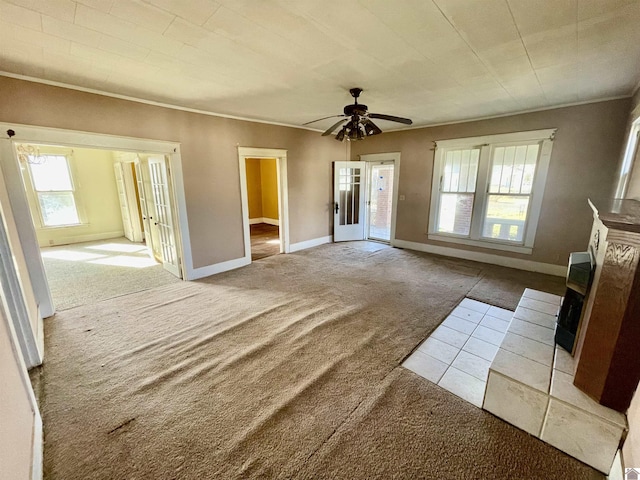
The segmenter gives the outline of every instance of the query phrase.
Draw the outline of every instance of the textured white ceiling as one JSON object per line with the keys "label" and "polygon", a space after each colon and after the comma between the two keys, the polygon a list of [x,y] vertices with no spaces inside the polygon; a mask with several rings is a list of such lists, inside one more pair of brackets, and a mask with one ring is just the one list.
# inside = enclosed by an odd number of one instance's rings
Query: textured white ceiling
{"label": "textured white ceiling", "polygon": [[[358,86],[364,89],[361,99],[373,111],[412,118],[417,126],[510,113],[631,94],[640,77],[640,0],[174,0],[0,0],[0,71],[205,111],[296,125],[340,112],[352,100],[347,89]],[[401,125],[381,121],[381,129],[396,128]],[[333,123],[329,120],[313,125],[322,128]]]}

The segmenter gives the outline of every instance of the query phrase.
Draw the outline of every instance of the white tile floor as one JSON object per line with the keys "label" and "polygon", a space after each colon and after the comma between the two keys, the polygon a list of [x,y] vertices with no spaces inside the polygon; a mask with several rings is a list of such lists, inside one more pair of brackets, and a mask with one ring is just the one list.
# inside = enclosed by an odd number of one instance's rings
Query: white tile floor
{"label": "white tile floor", "polygon": [[418,348],[403,364],[404,367],[481,408],[483,399],[489,368],[503,339],[513,315],[511,311],[499,308],[470,299],[465,298],[430,336]]}

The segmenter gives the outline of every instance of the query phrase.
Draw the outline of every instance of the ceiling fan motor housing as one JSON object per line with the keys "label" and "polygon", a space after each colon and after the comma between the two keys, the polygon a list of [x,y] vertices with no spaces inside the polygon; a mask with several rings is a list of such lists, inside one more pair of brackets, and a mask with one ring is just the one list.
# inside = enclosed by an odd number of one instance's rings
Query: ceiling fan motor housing
{"label": "ceiling fan motor housing", "polygon": [[367,105],[361,104],[353,104],[351,105],[346,105],[343,110],[345,115],[349,116],[356,115],[362,116],[366,114],[367,112]]}

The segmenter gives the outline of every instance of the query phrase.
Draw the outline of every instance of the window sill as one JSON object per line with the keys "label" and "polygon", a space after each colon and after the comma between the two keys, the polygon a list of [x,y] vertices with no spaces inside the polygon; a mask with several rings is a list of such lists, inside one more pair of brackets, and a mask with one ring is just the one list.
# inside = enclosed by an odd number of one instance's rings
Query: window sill
{"label": "window sill", "polygon": [[89,223],[79,223],[77,224],[70,224],[51,226],[46,226],[44,225],[40,227],[40,228],[44,230],[59,229],[70,228],[85,227],[89,225]]}
{"label": "window sill", "polygon": [[429,233],[427,239],[450,243],[460,244],[492,249],[500,250],[523,254],[532,254],[533,248],[519,245],[511,245],[503,243],[486,240],[475,240],[467,238],[460,238],[443,234],[439,234]]}

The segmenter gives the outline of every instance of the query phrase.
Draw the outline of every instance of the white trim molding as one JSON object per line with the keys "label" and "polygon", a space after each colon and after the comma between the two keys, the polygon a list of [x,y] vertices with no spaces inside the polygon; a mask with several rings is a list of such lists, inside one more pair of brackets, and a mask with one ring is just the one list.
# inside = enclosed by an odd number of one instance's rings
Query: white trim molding
{"label": "white trim molding", "polygon": [[263,223],[275,226],[279,226],[279,220],[266,217],[255,217],[257,218],[253,218],[249,219],[249,224],[252,225]]}
{"label": "white trim molding", "polygon": [[37,407],[34,412],[34,423],[32,443],[32,457],[31,480],[42,480],[43,476],[43,450],[44,446],[43,429],[43,423],[41,415]]}
{"label": "white trim molding", "polygon": [[228,271],[243,267],[251,263],[251,258],[249,254],[249,259],[242,257],[235,259],[202,267],[190,269],[190,276],[185,280],[195,280]]}
{"label": "white trim molding", "polygon": [[246,160],[249,158],[259,158],[276,159],[278,203],[278,219],[259,218],[265,223],[273,224],[280,226],[280,253],[290,253],[289,228],[288,180],[287,175],[287,150],[283,149],[276,149],[253,147],[244,147],[238,146],[238,159],[242,214],[245,257],[251,264],[251,251],[250,228],[251,221],[249,217],[247,184],[246,173]]}
{"label": "white trim molding", "polygon": [[[634,159],[636,156],[640,141],[640,117],[634,119],[630,128],[624,153],[618,172],[618,177],[615,195],[615,198],[620,199],[625,198],[627,194],[630,178],[634,169]],[[640,108],[640,104],[639,104],[636,110]]]}
{"label": "white trim molding", "polygon": [[[390,231],[390,237],[389,244],[393,246],[395,241],[397,211],[398,205],[401,152],[391,152],[387,153],[364,154],[358,156],[361,161],[374,163],[379,162],[393,162],[394,166],[393,190],[392,201],[392,209]],[[369,219],[366,220],[366,225],[369,226]],[[369,174],[367,171],[367,179],[369,179]],[[370,184],[366,188],[371,189]]]}
{"label": "white trim molding", "polygon": [[567,267],[565,266],[545,263],[479,252],[421,243],[402,240],[396,240],[394,246],[407,249],[444,256],[474,261],[506,267],[522,270],[547,274],[562,277],[566,277]]}
{"label": "white trim molding", "polygon": [[172,104],[119,94],[96,89],[88,88],[62,82],[48,80],[30,76],[22,75],[4,71],[0,71],[0,76],[36,83],[69,89],[82,92],[129,101],[137,103],[160,107],[175,110],[204,115],[262,124],[274,125],[318,132],[323,132],[318,128],[273,121],[257,119],[214,112],[207,110],[196,109],[179,105]]}
{"label": "white trim molding", "polygon": [[[540,216],[546,181],[556,129],[539,130],[434,141],[436,148],[431,189],[431,199],[427,233],[429,239],[461,244],[465,244],[525,254],[532,254],[538,222]],[[490,188],[495,148],[538,145],[538,149],[531,189],[528,193],[515,192],[512,194],[528,198],[528,205],[525,219],[519,227],[522,231],[520,241],[502,240],[484,236],[485,224],[489,207],[489,198],[493,195],[509,195],[505,193],[492,192]],[[458,192],[471,196],[473,202],[469,227],[467,234],[439,231],[441,204],[444,194]],[[461,150],[477,152],[475,181],[472,187],[466,185],[461,189],[445,190],[443,183],[446,179],[446,161],[448,152]],[[450,173],[449,178],[456,179],[455,173]]]}
{"label": "white trim molding", "polygon": [[291,253],[315,247],[321,245],[333,242],[333,236],[329,236],[321,237],[309,240],[296,243],[290,245],[290,251]]}
{"label": "white trim molding", "polygon": [[[71,235],[67,237],[62,237],[60,240],[53,243],[40,243],[40,247],[44,248],[70,244],[97,241],[124,237],[124,230],[120,230],[116,231],[79,235]],[[55,227],[59,229],[63,229],[66,227]],[[67,227],[71,229],[76,227]]]}

